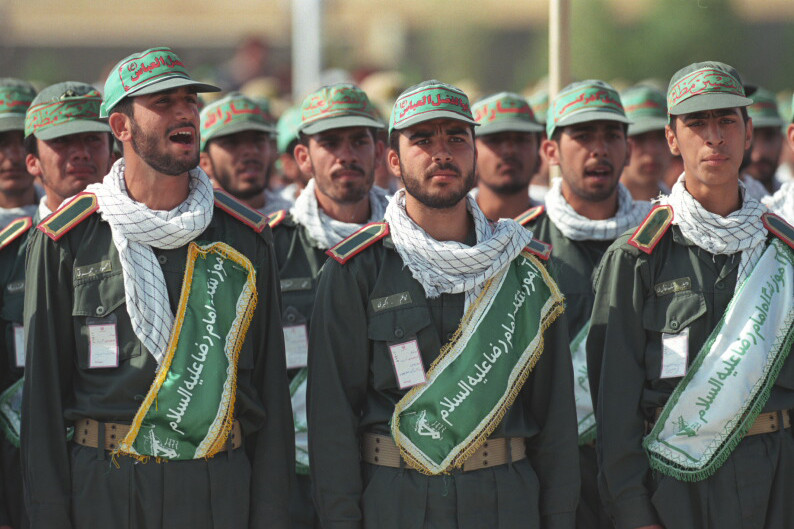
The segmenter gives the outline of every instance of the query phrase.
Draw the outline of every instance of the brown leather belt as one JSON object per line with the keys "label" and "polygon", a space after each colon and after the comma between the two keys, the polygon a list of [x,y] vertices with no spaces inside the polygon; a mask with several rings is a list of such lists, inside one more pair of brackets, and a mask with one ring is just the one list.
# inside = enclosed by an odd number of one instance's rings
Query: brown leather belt
{"label": "brown leather belt", "polygon": [[[501,465],[526,459],[526,447],[525,438],[496,438],[488,440],[465,461],[462,468],[463,473]],[[395,468],[405,467],[406,465],[402,460],[399,449],[390,436],[366,432],[363,436],[362,443],[362,452],[363,460],[367,463]]]}
{"label": "brown leather belt", "polygon": [[[77,444],[88,447],[97,448],[98,444],[100,424],[98,421],[86,418],[77,420],[74,425],[75,430],[73,440]],[[112,423],[104,423],[104,446],[105,450],[112,451],[116,449],[119,441],[125,437],[130,429],[130,425],[126,424]],[[232,430],[227,441],[227,448],[230,440],[232,449],[236,449],[240,447],[242,443],[242,436],[240,424],[237,420],[234,420]]]}
{"label": "brown leather belt", "polygon": [[[782,429],[790,428],[791,422],[789,410],[783,410],[772,412],[760,413],[756,418],[753,424],[744,437],[749,436],[776,432]],[[654,424],[659,417],[663,408],[660,407],[655,410]],[[649,423],[648,432],[653,425],[653,423]]]}

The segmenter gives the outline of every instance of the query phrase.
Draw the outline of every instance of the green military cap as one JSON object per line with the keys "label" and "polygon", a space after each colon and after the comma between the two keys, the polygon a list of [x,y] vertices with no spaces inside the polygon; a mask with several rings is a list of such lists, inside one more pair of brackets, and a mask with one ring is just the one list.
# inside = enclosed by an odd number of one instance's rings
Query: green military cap
{"label": "green military cap", "polygon": [[37,138],[43,140],[49,140],[68,135],[89,132],[112,132],[105,120],[99,118],[99,114],[102,97],[98,90],[90,85],[79,82],[62,82],[50,86],[44,89],[35,97],[26,113],[24,132],[26,138],[32,134]]}
{"label": "green military cap", "polygon": [[277,124],[277,147],[279,152],[283,153],[287,152],[288,146],[298,139],[298,129],[301,122],[301,108],[296,106],[288,109],[282,114]]}
{"label": "green military cap", "polygon": [[746,97],[740,76],[734,68],[724,63],[713,61],[706,61],[692,64],[681,69],[673,75],[668,87],[667,96],[668,113],[672,116],[717,109],[749,106],[753,101]]}
{"label": "green military cap", "polygon": [[276,131],[267,101],[255,100],[238,92],[233,92],[203,108],[200,115],[201,121],[200,129],[201,135],[200,147],[203,152],[209,140],[216,138],[229,135],[248,130],[262,131],[273,135]]}
{"label": "green military cap", "polygon": [[0,132],[4,132],[14,130],[24,130],[25,115],[28,108],[36,96],[36,91],[30,83],[22,80],[11,78],[0,78]]}
{"label": "green military cap", "polygon": [[332,129],[359,126],[383,129],[384,125],[378,117],[377,112],[364,91],[352,84],[346,83],[340,83],[323,87],[305,98],[300,108],[301,116],[301,121],[299,125],[299,132],[304,134],[311,135]]}
{"label": "green military cap", "polygon": [[393,107],[389,127],[389,133],[394,130],[401,130],[425,121],[442,118],[458,120],[477,126],[479,125],[473,118],[468,97],[463,91],[451,85],[435,80],[429,80],[408,88],[399,95]]}
{"label": "green military cap", "polygon": [[197,93],[204,92],[217,92],[221,89],[213,85],[197,82],[191,78],[186,70],[183,62],[170,48],[164,47],[150,49],[128,56],[115,65],[108,76],[104,89],[104,98],[101,109],[100,117],[108,117],[114,107],[125,97],[146,95],[185,86],[193,88]]}
{"label": "green military cap", "polygon": [[516,93],[502,92],[482,99],[472,106],[472,113],[475,120],[480,126],[477,130],[477,136],[481,136],[491,134],[508,131],[531,132],[540,132],[544,130],[543,126],[536,121],[533,111],[527,101]]}
{"label": "green military cap", "polygon": [[554,98],[553,104],[550,108],[546,125],[547,135],[550,139],[557,128],[593,121],[604,120],[631,124],[631,120],[627,118],[618,92],[609,84],[599,80],[588,80],[569,84]]}
{"label": "green military cap", "polygon": [[662,92],[654,87],[646,85],[637,85],[627,89],[620,95],[626,115],[633,122],[628,128],[628,136],[639,135],[649,131],[664,130],[668,122],[666,100]]}
{"label": "green military cap", "polygon": [[542,124],[545,125],[547,121],[547,117],[549,109],[549,95],[547,89],[540,89],[536,91],[528,98],[528,102],[532,110],[537,121]]}
{"label": "green military cap", "polygon": [[752,119],[754,128],[767,127],[782,127],[785,123],[779,112],[778,105],[774,94],[768,90],[758,87],[749,96],[753,103],[747,107],[748,116]]}

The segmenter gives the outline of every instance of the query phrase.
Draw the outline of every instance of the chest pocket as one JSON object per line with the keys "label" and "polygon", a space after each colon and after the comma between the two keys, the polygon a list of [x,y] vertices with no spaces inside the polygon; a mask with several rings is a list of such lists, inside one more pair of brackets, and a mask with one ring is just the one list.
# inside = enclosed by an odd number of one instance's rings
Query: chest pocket
{"label": "chest pocket", "polygon": [[87,370],[90,366],[90,342],[88,322],[114,324],[119,355],[119,364],[142,354],[143,347],[132,329],[130,318],[126,311],[125,296],[122,272],[120,271],[86,280],[79,280],[74,283],[73,317],[76,342],[78,367]]}
{"label": "chest pocket", "polygon": [[[677,334],[694,324],[705,321],[706,305],[703,294],[692,292],[684,292],[657,297],[646,301],[643,313],[643,324],[647,336],[645,353],[646,373],[648,380],[656,380],[660,378],[662,366],[662,333],[671,334]],[[690,341],[688,347],[688,364],[693,360],[697,352]],[[690,340],[693,335],[702,335],[704,331],[698,332],[690,331]]]}

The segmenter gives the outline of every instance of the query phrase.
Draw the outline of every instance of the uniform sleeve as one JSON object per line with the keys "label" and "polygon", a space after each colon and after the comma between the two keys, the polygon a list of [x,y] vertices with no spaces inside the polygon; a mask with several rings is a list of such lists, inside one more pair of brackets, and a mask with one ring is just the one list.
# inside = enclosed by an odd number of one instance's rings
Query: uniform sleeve
{"label": "uniform sleeve", "polygon": [[640,404],[646,376],[644,362],[646,338],[642,319],[645,295],[643,269],[648,263],[638,261],[636,256],[618,248],[607,252],[596,274],[596,294],[587,344],[587,357],[591,391],[596,412],[600,494],[618,529],[627,529],[659,523],[646,484],[649,477],[649,467],[646,454],[641,445],[644,434],[645,417]]}
{"label": "uniform sleeve", "polygon": [[71,371],[75,357],[72,312],[71,274],[72,258],[62,245],[58,245],[38,231],[32,234],[27,256],[24,321],[26,349],[25,379],[23,393],[21,437],[21,458],[27,510],[32,528],[51,528],[67,529],[71,527],[70,514],[71,479],[63,414],[64,404],[71,394]]}
{"label": "uniform sleeve", "polygon": [[315,503],[323,529],[357,529],[362,527],[362,513],[360,505],[362,486],[359,437],[359,421],[366,393],[369,364],[369,343],[367,335],[366,290],[357,281],[350,264],[343,267],[330,259],[321,271],[311,324],[309,351],[308,417],[310,465]]}
{"label": "uniform sleeve", "polygon": [[544,332],[544,351],[526,384],[529,390],[524,392],[527,407],[540,427],[540,432],[528,440],[528,456],[540,482],[540,511],[542,522],[541,526],[545,529],[573,528],[580,489],[580,477],[578,461],[578,442],[575,407],[573,393],[573,373],[567,333],[567,321],[564,313]]}
{"label": "uniform sleeve", "polygon": [[255,435],[246,437],[247,442],[254,438],[252,462],[252,472],[250,529],[288,528],[290,523],[288,508],[295,456],[294,433],[285,358],[283,333],[281,325],[281,301],[273,245],[268,243],[266,259],[257,274],[258,309],[254,317],[260,328],[255,336],[257,350],[254,376],[258,384],[258,392],[265,409],[265,424]]}

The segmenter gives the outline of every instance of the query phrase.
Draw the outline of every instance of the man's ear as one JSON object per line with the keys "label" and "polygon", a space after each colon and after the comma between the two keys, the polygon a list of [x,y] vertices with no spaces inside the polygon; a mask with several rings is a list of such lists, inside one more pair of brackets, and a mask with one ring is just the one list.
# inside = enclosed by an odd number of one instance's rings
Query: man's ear
{"label": "man's ear", "polygon": [[313,169],[308,146],[298,142],[294,149],[294,157],[299,168],[304,174],[313,175]]}
{"label": "man's ear", "polygon": [[[41,179],[43,174],[40,161],[37,157],[32,154],[27,154],[25,160],[26,164],[27,172],[33,176]],[[38,141],[37,139],[34,141]]]}
{"label": "man's ear", "polygon": [[199,166],[210,178],[214,178],[214,166],[208,153],[206,152],[200,152]]}
{"label": "man's ear", "polygon": [[665,134],[670,152],[675,156],[680,156],[680,151],[675,133],[670,125],[665,125]]}
{"label": "man's ear", "polygon": [[129,117],[120,112],[113,112],[108,119],[108,124],[110,127],[114,137],[123,143],[131,141],[131,121]]}
{"label": "man's ear", "polygon": [[548,165],[553,166],[560,166],[559,153],[559,146],[557,142],[553,140],[548,139],[544,139],[541,144],[540,151],[542,157],[546,160]]}
{"label": "man's ear", "polygon": [[399,156],[398,152],[391,148],[389,148],[387,152],[387,163],[389,168],[393,175],[397,178],[402,178],[402,174],[400,164]]}

